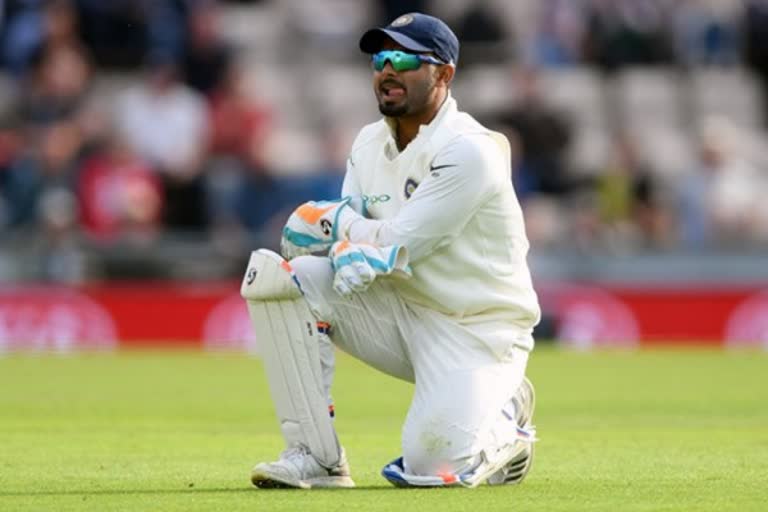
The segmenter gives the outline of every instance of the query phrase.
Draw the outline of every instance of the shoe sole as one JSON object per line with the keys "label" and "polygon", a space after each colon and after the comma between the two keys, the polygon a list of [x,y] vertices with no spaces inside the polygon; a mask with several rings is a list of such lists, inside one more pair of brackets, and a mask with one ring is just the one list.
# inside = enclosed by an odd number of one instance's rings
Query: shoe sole
{"label": "shoe sole", "polygon": [[251,482],[257,487],[263,489],[300,489],[323,488],[351,488],[355,487],[354,481],[349,477],[320,477],[307,480],[289,480],[262,473],[252,473],[251,478]]}
{"label": "shoe sole", "polygon": [[[532,443],[527,457],[514,462],[510,467],[509,471],[505,477],[504,483],[507,485],[513,485],[522,483],[532,467],[535,451],[535,444]],[[526,419],[525,424],[529,425],[532,421],[535,410],[536,402],[536,398],[535,389],[531,381],[525,375],[523,384],[529,386],[531,402],[529,415]]]}
{"label": "shoe sole", "polygon": [[[491,485],[516,485],[522,483],[532,467],[535,451],[535,445],[531,442],[527,455],[519,460],[514,460],[503,467],[504,477],[503,481],[495,483],[488,483]],[[522,385],[526,385],[530,390],[531,405],[530,406],[530,412],[524,423],[530,426],[535,410],[536,400],[535,389],[531,381],[525,376]]]}
{"label": "shoe sole", "polygon": [[502,485],[516,485],[522,483],[530,470],[533,464],[535,448],[533,444],[531,444],[529,454],[524,458],[509,464],[507,468],[505,468],[506,474]]}
{"label": "shoe sole", "polygon": [[300,485],[296,485],[290,484],[280,481],[266,477],[262,477],[252,476],[251,481],[256,487],[263,489],[283,489],[306,488]]}

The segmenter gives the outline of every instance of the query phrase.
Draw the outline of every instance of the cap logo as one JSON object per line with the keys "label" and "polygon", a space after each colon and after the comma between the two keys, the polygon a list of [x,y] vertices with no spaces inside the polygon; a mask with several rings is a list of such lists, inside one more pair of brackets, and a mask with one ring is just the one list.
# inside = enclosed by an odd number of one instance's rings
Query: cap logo
{"label": "cap logo", "polygon": [[409,24],[414,21],[413,20],[413,16],[409,14],[406,14],[399,17],[393,21],[390,25],[390,26],[395,27],[401,27]]}

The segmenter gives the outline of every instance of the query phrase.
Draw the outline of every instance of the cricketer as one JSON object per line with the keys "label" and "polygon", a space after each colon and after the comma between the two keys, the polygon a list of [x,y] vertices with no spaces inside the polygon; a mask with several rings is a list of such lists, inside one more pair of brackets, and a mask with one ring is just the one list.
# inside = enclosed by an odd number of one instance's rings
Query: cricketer
{"label": "cricketer", "polygon": [[511,158],[508,140],[459,110],[450,90],[459,55],[459,41],[444,21],[418,12],[400,16],[386,27],[367,30],[359,41],[361,51],[371,55],[373,89],[383,119],[362,128],[352,146],[340,200],[307,202],[293,211],[282,233],[281,256],[264,249],[253,252],[241,288],[260,343],[269,386],[287,448],[276,461],[255,465],[250,478],[258,488],[354,487],[346,454],[335,431],[330,391],[334,370],[334,344],[379,371],[415,383],[414,395],[402,429],[402,454],[384,466],[381,474],[394,485],[404,487],[464,486],[515,484],[523,480],[532,466],[535,431],[532,421],[535,394],[525,372],[540,311],[526,260],[529,247],[522,212],[511,183]]}

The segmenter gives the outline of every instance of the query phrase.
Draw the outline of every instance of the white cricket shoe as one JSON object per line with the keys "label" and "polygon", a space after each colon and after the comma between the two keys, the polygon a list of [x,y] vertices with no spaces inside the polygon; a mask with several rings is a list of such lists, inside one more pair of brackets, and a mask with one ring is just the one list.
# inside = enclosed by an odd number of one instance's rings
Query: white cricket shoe
{"label": "white cricket shoe", "polygon": [[[532,465],[534,454],[534,442],[521,443],[521,450],[501,469],[489,477],[487,481],[489,485],[519,484],[524,480]],[[525,430],[531,430],[532,422],[535,405],[535,389],[528,378],[524,377],[519,389],[512,401],[515,406],[517,424]]]}
{"label": "white cricket shoe", "polygon": [[356,486],[350,476],[350,470],[343,448],[339,465],[329,469],[321,466],[304,446],[296,446],[283,451],[279,459],[274,462],[256,464],[251,473],[251,480],[254,485],[260,488],[299,488],[303,489],[318,488],[348,488]]}

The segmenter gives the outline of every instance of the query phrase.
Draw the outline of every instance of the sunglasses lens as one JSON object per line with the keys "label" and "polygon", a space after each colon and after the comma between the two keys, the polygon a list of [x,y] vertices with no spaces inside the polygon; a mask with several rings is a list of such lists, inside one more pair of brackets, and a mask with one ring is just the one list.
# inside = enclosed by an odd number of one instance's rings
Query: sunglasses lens
{"label": "sunglasses lens", "polygon": [[386,56],[382,55],[383,52],[380,52],[373,55],[372,58],[373,66],[376,71],[381,71],[384,67],[386,63]]}
{"label": "sunglasses lens", "polygon": [[376,71],[381,71],[385,66],[387,61],[389,61],[396,72],[404,71],[417,69],[420,65],[421,61],[418,55],[407,53],[400,51],[396,51],[384,50],[373,55],[373,66]]}

